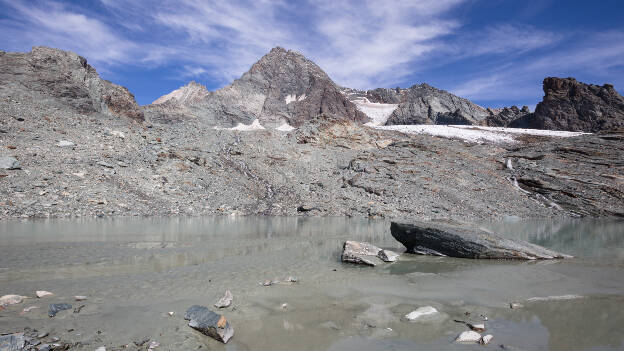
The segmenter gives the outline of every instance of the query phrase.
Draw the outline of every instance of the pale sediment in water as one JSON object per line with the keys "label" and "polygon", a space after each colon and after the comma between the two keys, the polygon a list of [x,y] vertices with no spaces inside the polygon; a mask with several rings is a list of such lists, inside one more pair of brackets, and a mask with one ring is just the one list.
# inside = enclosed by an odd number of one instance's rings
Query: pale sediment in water
{"label": "pale sediment in water", "polygon": [[[342,244],[347,240],[366,241],[381,248],[402,252],[401,245],[390,236],[388,222],[338,218],[251,218],[126,219],[83,221],[56,220],[0,223],[0,294],[32,295],[43,286],[55,295],[5,307],[0,313],[0,333],[23,331],[27,327],[50,331],[64,342],[82,342],[86,351],[102,346],[112,349],[147,338],[163,349],[223,348],[222,344],[191,329],[183,318],[188,307],[197,304],[211,307],[228,289],[235,298],[231,306],[218,311],[237,331],[226,347],[238,350],[289,350],[296,344],[307,350],[408,350],[420,347],[428,350],[469,349],[483,346],[454,344],[455,337],[469,328],[452,320],[461,319],[474,324],[483,324],[494,339],[493,343],[529,350],[542,349],[559,350],[620,349],[624,342],[624,250],[624,225],[610,221],[511,222],[489,225],[499,233],[509,230],[521,239],[575,255],[575,259],[550,262],[521,262],[472,260],[402,254],[399,261],[370,268],[340,263]],[[430,306],[448,317],[415,324],[404,319],[405,315],[424,306]],[[53,319],[47,316],[48,304],[86,305],[78,314],[70,310],[59,311]],[[258,281],[284,279],[296,275],[296,283],[261,286]],[[522,309],[509,309],[512,300],[524,303]],[[581,299],[534,299],[582,295]],[[21,315],[23,308],[33,305],[41,307]],[[78,304],[75,295],[90,297]]]}

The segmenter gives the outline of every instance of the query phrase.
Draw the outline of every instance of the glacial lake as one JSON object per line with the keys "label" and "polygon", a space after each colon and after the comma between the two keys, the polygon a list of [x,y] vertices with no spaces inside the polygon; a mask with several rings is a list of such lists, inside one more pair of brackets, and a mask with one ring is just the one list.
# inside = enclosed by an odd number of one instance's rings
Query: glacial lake
{"label": "glacial lake", "polygon": [[[624,222],[610,219],[508,220],[495,223],[481,223],[484,227],[576,256],[568,260],[530,262],[473,260],[403,254],[398,262],[372,268],[340,263],[340,253],[344,240],[368,241],[380,247],[402,252],[405,248],[391,237],[388,221],[347,218],[213,217],[209,218],[119,218],[115,219],[0,221],[0,293],[33,296],[37,289],[55,293],[52,297],[31,298],[0,311],[0,334],[36,329],[74,345],[70,350],[94,350],[103,345],[108,350],[146,350],[148,344],[138,347],[133,342],[147,339],[160,343],[156,350],[599,350],[624,350]],[[197,304],[211,307],[229,289],[235,297],[232,306],[219,310],[235,328],[235,335],[226,346],[189,328],[183,317],[187,307]],[[494,339],[487,345],[453,343],[454,339],[469,328],[454,319],[484,324]],[[434,306],[440,313],[437,317],[418,322],[406,321],[404,315],[422,306]],[[53,318],[47,316],[48,303],[70,302],[74,308],[84,305],[79,313],[63,311]],[[265,280],[283,280],[292,275],[299,281],[263,286]],[[87,301],[75,302],[74,295],[87,295]],[[511,301],[523,307],[510,309]],[[22,309],[33,306],[38,307],[24,313]]]}

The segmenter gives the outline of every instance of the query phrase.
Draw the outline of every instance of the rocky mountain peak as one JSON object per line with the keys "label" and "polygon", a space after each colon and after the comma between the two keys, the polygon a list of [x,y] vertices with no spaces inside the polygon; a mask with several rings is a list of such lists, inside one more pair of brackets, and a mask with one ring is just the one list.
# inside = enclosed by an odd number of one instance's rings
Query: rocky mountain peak
{"label": "rocky mountain peak", "polygon": [[[248,124],[257,118],[262,124],[279,125],[286,122],[294,126],[298,126],[322,113],[327,113],[358,122],[368,122],[367,116],[356,108],[354,104],[341,94],[340,90],[321,68],[298,52],[276,47],[253,64],[249,70],[231,84],[219,90],[208,93],[198,101],[193,101],[192,113],[208,123],[226,126],[232,126],[238,123]],[[155,101],[157,102],[170,100],[172,94],[176,96],[184,92],[171,93]],[[183,103],[183,108],[188,108],[190,103]]]}
{"label": "rocky mountain peak", "polygon": [[162,104],[168,102],[172,103],[187,104],[194,104],[199,102],[207,96],[209,92],[205,86],[201,84],[194,81],[190,81],[189,83],[157,99],[151,104]]}
{"label": "rocky mountain peak", "polygon": [[133,95],[125,88],[100,78],[95,69],[88,64],[85,58],[69,51],[40,46],[32,48],[31,52],[23,53],[6,53],[0,56],[0,79],[4,88],[16,93],[20,92],[31,95],[35,93],[42,97],[50,97],[72,108],[80,113],[87,114],[97,112],[106,113],[138,120],[144,120],[143,112],[136,102]]}

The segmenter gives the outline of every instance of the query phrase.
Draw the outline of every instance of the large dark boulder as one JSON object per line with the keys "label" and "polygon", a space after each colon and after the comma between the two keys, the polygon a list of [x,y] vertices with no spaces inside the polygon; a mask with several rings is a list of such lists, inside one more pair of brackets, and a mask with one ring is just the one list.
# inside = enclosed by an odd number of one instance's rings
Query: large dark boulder
{"label": "large dark boulder", "polygon": [[542,259],[567,258],[572,257],[520,240],[511,240],[468,224],[434,222],[391,222],[391,233],[393,237],[404,245],[409,253],[424,254],[477,259],[521,259],[525,260]]}
{"label": "large dark boulder", "polygon": [[188,325],[204,334],[224,343],[227,343],[234,333],[234,329],[230,325],[225,317],[214,312],[204,306],[194,305],[187,310],[184,318],[190,321]]}

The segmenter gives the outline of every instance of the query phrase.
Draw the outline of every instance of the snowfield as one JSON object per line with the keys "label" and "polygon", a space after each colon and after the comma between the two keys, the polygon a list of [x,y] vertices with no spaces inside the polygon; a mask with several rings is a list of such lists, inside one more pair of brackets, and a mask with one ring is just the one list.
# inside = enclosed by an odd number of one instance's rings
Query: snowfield
{"label": "snowfield", "polygon": [[216,126],[215,125],[214,129],[221,130],[227,130],[246,131],[263,130],[266,128],[261,125],[259,120],[255,119],[250,125],[245,125],[241,123],[240,122],[237,126],[230,128],[224,128]]}
{"label": "snowfield", "polygon": [[368,116],[372,121],[365,124],[371,126],[381,126],[385,124],[387,120],[393,112],[398,106],[398,104],[394,104],[372,103],[366,97],[358,99],[352,101],[356,106],[356,108]]}
{"label": "snowfield", "polygon": [[520,134],[527,135],[561,137],[573,137],[589,133],[545,130],[508,128],[498,127],[486,127],[470,125],[394,125],[392,126],[373,126],[373,128],[385,130],[393,130],[409,134],[424,134],[452,139],[458,139],[476,143],[514,143],[518,141],[512,136]]}

